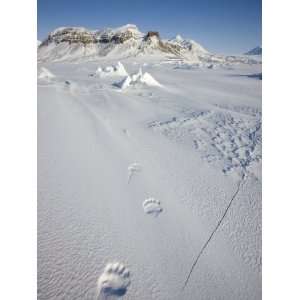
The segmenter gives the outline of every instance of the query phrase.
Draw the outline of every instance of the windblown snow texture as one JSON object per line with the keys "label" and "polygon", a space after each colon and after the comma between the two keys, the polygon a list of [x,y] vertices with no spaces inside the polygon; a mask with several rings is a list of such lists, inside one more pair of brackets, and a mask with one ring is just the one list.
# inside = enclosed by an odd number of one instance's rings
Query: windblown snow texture
{"label": "windblown snow texture", "polygon": [[[77,299],[184,300],[207,299],[257,300],[261,297],[261,80],[253,75],[261,73],[261,64],[227,57],[213,62],[202,59],[191,61],[174,54],[172,58],[166,54],[158,56],[152,54],[158,49],[161,38],[156,31],[140,36],[134,27],[125,27],[96,34],[108,48],[108,55],[87,61],[80,46],[76,55],[76,38],[86,43],[86,55],[91,45],[89,41],[95,37],[82,28],[54,31],[47,45],[44,41],[38,50],[41,59],[38,65],[38,299]],[[129,56],[120,60],[118,52],[133,36],[143,44],[142,55]],[[58,62],[59,58],[70,58],[71,48],[75,51],[76,63]],[[180,36],[172,44],[188,45]],[[63,42],[63,37],[75,43]],[[84,33],[78,38],[77,32]],[[115,46],[111,48],[111,38]]]}

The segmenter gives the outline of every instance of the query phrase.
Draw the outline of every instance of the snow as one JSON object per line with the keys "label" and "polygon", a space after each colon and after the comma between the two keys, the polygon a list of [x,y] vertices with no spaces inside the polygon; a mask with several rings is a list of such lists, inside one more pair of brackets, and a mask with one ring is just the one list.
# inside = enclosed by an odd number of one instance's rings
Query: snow
{"label": "snow", "polygon": [[139,68],[139,70],[137,73],[133,73],[130,77],[128,74],[121,82],[114,83],[114,84],[122,89],[124,89],[134,85],[135,86],[139,84],[143,84],[149,86],[158,87],[162,87],[162,86],[158,81],[154,79],[152,75],[147,72],[143,73],[142,70],[142,68]]}
{"label": "snow", "polygon": [[[193,40],[184,38],[179,35],[172,39],[157,38],[157,36],[151,36],[146,39],[147,34],[141,32],[135,24],[128,24],[123,26],[115,28],[109,28],[98,30],[90,30],[83,27],[61,27],[56,29],[49,34],[49,39],[40,47],[38,47],[38,62],[42,63],[57,62],[93,62],[95,61],[102,62],[103,59],[117,61],[132,57],[142,58],[151,56],[151,60],[161,61],[165,60],[179,60],[190,63],[217,64],[233,63],[236,64],[244,63],[251,64],[261,64],[261,55],[234,55],[228,56],[211,53],[199,43]],[[129,37],[122,42],[117,43],[111,38],[114,36],[119,36],[125,33]],[[75,36],[86,36],[81,38],[81,42],[69,42],[66,40]]]}
{"label": "snow", "polygon": [[101,76],[99,77],[112,76],[127,76],[128,74],[125,68],[121,62],[119,61],[116,65],[110,66],[106,66],[105,68],[99,67],[98,68],[96,72],[96,75]]}
{"label": "snow", "polygon": [[[179,56],[189,60],[197,60],[211,54],[200,45],[200,44],[192,40],[184,39],[178,36],[172,40],[159,40],[156,36],[152,36],[146,40],[143,38],[147,35],[139,31],[138,27],[133,24],[128,24],[117,28],[109,28],[101,30],[89,30],[83,27],[60,27],[51,32],[48,36],[53,38],[49,39],[48,43],[39,49],[38,54],[38,59],[40,62],[59,61],[81,61],[84,57],[86,61],[98,59],[104,56],[116,59],[122,59],[127,57],[138,56],[146,54],[161,57],[161,58]],[[67,36],[79,35],[83,33],[96,41],[100,41],[102,37],[110,38],[114,35],[122,34],[129,31],[132,35],[129,39],[122,43],[108,42],[102,43],[94,42],[85,44],[81,43],[68,43],[63,35],[68,30]],[[171,45],[179,47],[181,50],[171,50]]]}
{"label": "snow", "polygon": [[139,35],[143,34],[139,31],[139,30],[137,26],[134,24],[127,24],[125,25],[124,25],[114,29],[111,29],[115,32],[123,32],[128,30]]}
{"label": "snow", "polygon": [[132,81],[135,82],[139,81],[141,78],[143,74],[142,73],[142,67],[141,69],[140,67],[138,72],[131,75]]}
{"label": "snow", "polygon": [[128,269],[123,265],[117,262],[113,263],[109,263],[106,267],[102,275],[98,278],[97,295],[97,299],[99,298],[106,299],[110,297],[123,296],[126,292],[127,289],[130,284],[130,273]]}
{"label": "snow", "polygon": [[43,67],[41,67],[38,77],[40,79],[45,79],[50,80],[56,77],[55,76],[55,75],[50,72],[47,68]]}
{"label": "snow", "polygon": [[[229,63],[209,70],[205,65],[199,65],[148,56],[123,59],[121,63],[129,75],[123,79],[122,90],[115,85],[116,76],[91,76],[100,65],[103,72],[107,66],[117,67],[119,59],[106,57],[101,60],[68,62],[38,63],[38,299],[110,299],[151,300],[240,299],[255,300],[261,297],[261,80],[250,75],[261,74],[261,64]],[[163,84],[163,88],[151,85],[152,79]],[[184,65],[192,68],[176,68]],[[47,80],[55,75],[55,80]]]}
{"label": "snow", "polygon": [[51,33],[50,31],[50,35],[55,35],[65,30],[69,30],[69,29],[80,32],[84,32],[88,30],[87,28],[83,27],[65,27],[61,26],[63,27],[59,27],[54,30]]}
{"label": "snow", "polygon": [[118,74],[124,76],[128,75],[128,74],[125,68],[121,62],[118,62],[117,66],[116,67],[116,72],[118,72]]}
{"label": "snow", "polygon": [[130,86],[130,85],[132,81],[131,77],[129,75],[125,77],[121,82],[117,83],[116,82],[116,86],[120,87],[120,89],[125,89]]}
{"label": "snow", "polygon": [[183,40],[182,36],[178,34],[179,35],[176,35],[175,39],[180,42],[184,41]]}
{"label": "snow", "polygon": [[150,199],[146,199],[143,203],[143,208],[145,213],[157,217],[163,210],[161,206],[161,205],[160,201],[153,198],[148,198]]}
{"label": "snow", "polygon": [[161,85],[158,81],[154,79],[152,75],[147,72],[143,73],[139,80],[143,83],[149,86],[156,86],[161,87]]}
{"label": "snow", "polygon": [[210,53],[201,45],[193,40],[185,39],[180,35],[177,35],[174,39],[168,40],[171,42],[175,44],[180,45],[189,50],[190,50],[191,54],[190,52],[189,56],[195,57],[198,55],[202,55]]}

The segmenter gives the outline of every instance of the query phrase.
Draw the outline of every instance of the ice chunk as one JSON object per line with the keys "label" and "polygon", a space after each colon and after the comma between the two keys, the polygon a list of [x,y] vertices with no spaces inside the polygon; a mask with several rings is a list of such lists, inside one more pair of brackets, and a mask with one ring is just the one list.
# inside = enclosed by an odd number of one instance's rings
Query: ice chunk
{"label": "ice chunk", "polygon": [[39,72],[38,78],[41,79],[50,79],[55,78],[55,75],[50,72],[49,70],[44,67],[41,67],[40,74]]}
{"label": "ice chunk", "polygon": [[134,74],[131,75],[133,83],[134,82],[136,82],[140,80],[143,74],[142,73],[142,69],[140,68],[138,72]]}
{"label": "ice chunk", "polygon": [[109,73],[113,73],[115,70],[113,66],[107,66],[106,68],[105,66],[104,72]]}
{"label": "ice chunk", "polygon": [[102,73],[103,71],[104,70],[100,67],[98,67],[98,70],[97,68],[96,73]]}
{"label": "ice chunk", "polygon": [[109,66],[107,66],[103,69],[102,67],[98,67],[97,72],[96,70],[96,75],[101,76],[99,77],[114,76],[127,76],[128,74],[124,66],[121,62],[119,62],[115,65]]}
{"label": "ice chunk", "polygon": [[118,62],[115,68],[115,73],[116,71],[118,75],[123,76],[127,76],[128,74],[124,66],[121,62]]}
{"label": "ice chunk", "polygon": [[145,85],[153,86],[157,86],[161,87],[161,84],[156,80],[152,77],[152,75],[147,72],[143,74],[140,79],[140,82],[147,84]]}
{"label": "ice chunk", "polygon": [[154,79],[152,75],[147,72],[146,72],[143,74],[141,67],[138,72],[131,75],[132,76],[127,75],[121,82],[113,84],[123,89],[124,89],[130,86],[131,85],[146,84],[144,85],[160,87],[162,86],[158,81]]}
{"label": "ice chunk", "polygon": [[117,86],[122,89],[124,89],[128,87],[129,87],[130,83],[131,85],[132,80],[130,76],[129,75],[127,76],[120,82],[115,84]]}

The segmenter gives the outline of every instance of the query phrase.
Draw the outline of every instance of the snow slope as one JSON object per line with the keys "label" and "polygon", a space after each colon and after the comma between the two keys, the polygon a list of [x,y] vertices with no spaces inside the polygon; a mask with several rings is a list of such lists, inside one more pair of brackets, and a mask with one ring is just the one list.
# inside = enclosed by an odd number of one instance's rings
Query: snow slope
{"label": "snow slope", "polygon": [[[131,58],[121,61],[128,74],[137,74],[141,67],[144,74],[149,73],[160,83],[161,87],[138,84],[123,90],[114,84],[125,76],[91,76],[99,66],[99,62],[38,64],[39,71],[48,70],[54,77],[38,80],[38,299],[124,299],[137,300],[261,299],[261,80],[248,75],[261,73],[261,65],[220,66],[214,69],[199,65],[188,68],[177,68],[183,64],[173,61],[155,61],[152,56]],[[116,65],[118,61],[106,59],[101,62],[101,67]]]}

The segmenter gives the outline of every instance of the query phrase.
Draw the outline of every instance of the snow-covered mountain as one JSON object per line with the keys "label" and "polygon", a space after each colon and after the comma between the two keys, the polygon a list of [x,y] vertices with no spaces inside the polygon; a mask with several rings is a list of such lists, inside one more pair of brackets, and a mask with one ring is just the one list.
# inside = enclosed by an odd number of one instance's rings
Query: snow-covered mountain
{"label": "snow-covered mountain", "polygon": [[183,61],[210,64],[221,64],[244,63],[254,64],[259,63],[257,60],[242,56],[230,56],[218,55],[210,53],[201,45],[193,40],[185,39],[178,35],[172,39],[162,39],[158,31],[149,31],[143,34],[136,25],[128,24],[117,28],[109,28],[101,30],[89,30],[83,27],[60,27],[51,32],[38,48],[38,62],[59,61],[92,61],[100,59],[104,57],[107,59],[122,59],[130,57],[157,58],[160,60]]}
{"label": "snow-covered mountain", "polygon": [[168,40],[161,39],[159,32],[151,31],[145,34],[139,31],[136,25],[129,24],[112,30],[111,28],[100,30],[91,30],[81,27],[60,27],[53,31],[48,35],[47,39],[43,41],[39,50],[38,57],[40,61],[67,60],[72,60],[84,57],[87,58],[92,58],[105,56],[122,58],[126,57],[144,55],[143,54],[167,57],[177,57],[192,60],[199,60],[201,57],[209,55],[208,51],[194,41],[190,40],[185,40],[178,36],[174,39]]}
{"label": "snow-covered mountain", "polygon": [[42,42],[39,40],[37,40],[37,47],[39,47],[40,46]]}
{"label": "snow-covered mountain", "polygon": [[245,53],[245,55],[262,55],[262,48],[259,46],[256,47]]}

